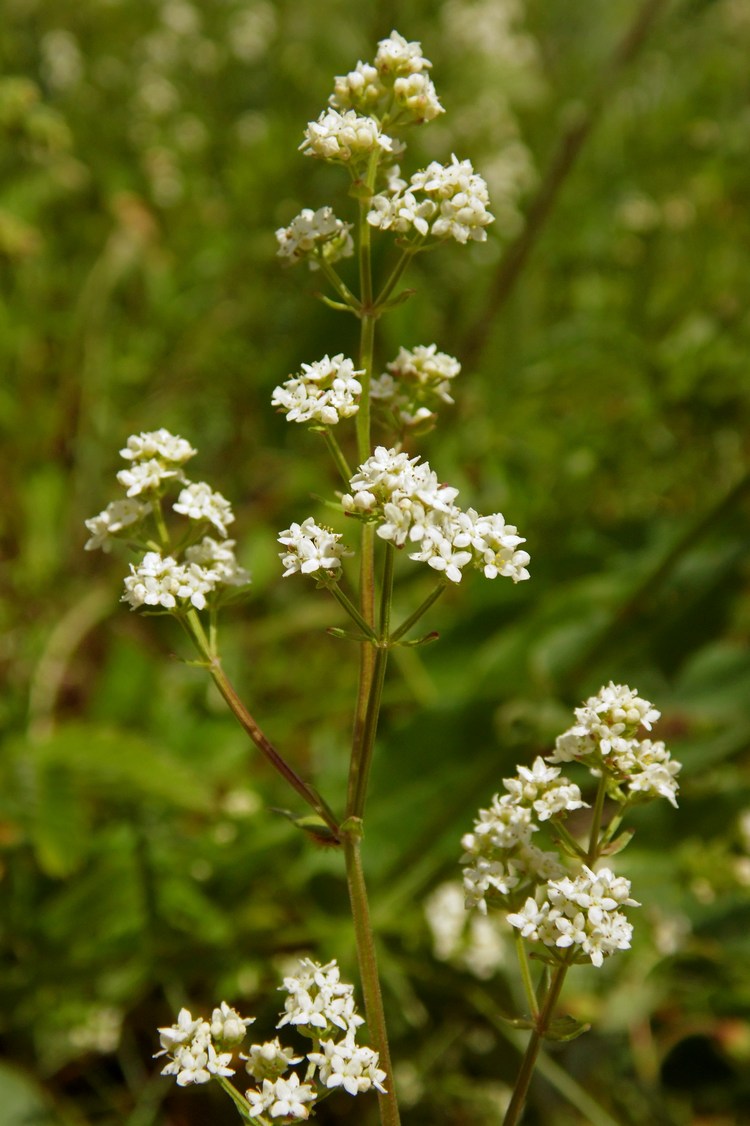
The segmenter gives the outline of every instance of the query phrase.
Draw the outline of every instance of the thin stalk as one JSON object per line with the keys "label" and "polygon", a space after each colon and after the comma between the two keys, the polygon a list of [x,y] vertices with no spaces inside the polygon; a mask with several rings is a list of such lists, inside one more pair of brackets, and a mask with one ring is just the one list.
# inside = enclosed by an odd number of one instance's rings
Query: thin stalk
{"label": "thin stalk", "polygon": [[589,843],[586,862],[590,867],[596,860],[599,854],[600,846],[599,838],[606,793],[606,778],[603,773],[598,785],[589,837]]}
{"label": "thin stalk", "polygon": [[364,619],[356,607],[336,583],[331,583],[326,587],[334,597],[363,632],[368,639],[374,643],[377,639],[377,635],[369,624]]}
{"label": "thin stalk", "polygon": [[520,932],[515,929],[515,946],[522,982],[527,999],[531,1016],[537,1019],[539,1011],[537,998],[531,974],[525,942]]}
{"label": "thin stalk", "polygon": [[316,261],[322,271],[334,290],[338,293],[344,303],[353,312],[357,314],[361,306],[359,301],[324,257],[321,251],[316,257]]}
{"label": "thin stalk", "polygon": [[322,434],[329,451],[343,481],[348,487],[352,476],[352,471],[338,442],[332,432],[330,427],[325,427]]}
{"label": "thin stalk", "polygon": [[412,258],[417,251],[409,247],[403,251],[402,255],[388,279],[378,295],[375,303],[378,308],[382,309],[382,307],[405,272]]}
{"label": "thin stalk", "polygon": [[[246,1122],[250,1121],[249,1109],[250,1109],[248,1102],[224,1076],[215,1076],[223,1090],[227,1093],[234,1103],[239,1112],[242,1119]],[[252,1121],[267,1124],[269,1120],[263,1115],[252,1118]]]}
{"label": "thin stalk", "polygon": [[503,1126],[515,1126],[519,1119],[525,1103],[530,1083],[542,1042],[550,1024],[568,969],[568,965],[559,965],[555,971],[544,1001],[537,1018],[536,1027],[532,1032],[526,1048],[512,1097],[503,1122]]}
{"label": "thin stalk", "polygon": [[209,672],[216,686],[235,717],[253,742],[275,769],[287,782],[322,819],[331,830],[336,840],[340,840],[340,829],[337,819],[322,798],[302,780],[271,743],[243,703],[224,670],[218,656],[211,648],[196,610],[192,610],[182,619],[188,633],[204,659]]}
{"label": "thin stalk", "polygon": [[390,641],[392,645],[399,641],[417,622],[438,599],[443,593],[446,588],[446,584],[442,581],[410,616],[390,635]]}
{"label": "thin stalk", "polygon": [[345,833],[343,842],[346,861],[347,881],[356,940],[359,968],[370,1035],[379,1056],[379,1065],[386,1073],[386,1084],[387,1094],[378,1094],[381,1126],[400,1126],[400,1117],[395,1091],[382,996],[379,979],[373,929],[370,916],[367,892],[361,860],[360,841],[356,834]]}

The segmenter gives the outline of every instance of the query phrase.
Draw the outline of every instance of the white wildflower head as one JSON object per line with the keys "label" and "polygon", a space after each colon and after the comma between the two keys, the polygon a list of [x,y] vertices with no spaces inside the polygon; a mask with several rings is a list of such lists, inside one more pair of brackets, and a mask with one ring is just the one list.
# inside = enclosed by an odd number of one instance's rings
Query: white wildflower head
{"label": "white wildflower head", "polygon": [[274,1040],[251,1045],[246,1055],[242,1055],[247,1073],[253,1077],[257,1082],[261,1082],[265,1079],[274,1080],[285,1074],[291,1066],[301,1062],[303,1057],[295,1056],[293,1049],[281,1045],[277,1036]]}
{"label": "white wildflower head", "polygon": [[209,485],[203,482],[189,484],[182,490],[173,506],[174,511],[182,514],[195,521],[212,523],[223,538],[227,535],[226,528],[235,518],[229,502],[219,493],[212,490]]}
{"label": "white wildflower head", "polygon": [[335,425],[343,418],[353,417],[358,411],[362,386],[357,377],[364,373],[354,369],[354,362],[341,353],[331,358],[327,354],[322,360],[309,364],[302,364],[301,372],[274,389],[271,403],[285,413],[288,421],[323,426]]}
{"label": "white wildflower head", "polygon": [[348,1034],[344,1039],[337,1042],[333,1040],[323,1040],[320,1044],[321,1051],[309,1053],[307,1059],[319,1069],[319,1081],[328,1089],[341,1088],[353,1096],[374,1089],[382,1093],[387,1093],[384,1084],[386,1073],[378,1067],[379,1058],[378,1053],[368,1047],[357,1045],[352,1034]]}
{"label": "white wildflower head", "polygon": [[277,255],[291,264],[307,259],[311,270],[319,269],[318,258],[322,257],[327,262],[332,264],[344,258],[352,256],[354,248],[351,233],[352,224],[338,220],[330,207],[326,206],[314,211],[306,207],[292,221],[288,227],[277,229],[276,236],[279,246]]}
{"label": "white wildflower head", "polygon": [[309,1118],[310,1106],[316,1099],[316,1093],[308,1083],[302,1083],[296,1073],[292,1073],[288,1078],[279,1078],[274,1081],[264,1078],[261,1090],[250,1089],[245,1093],[249,1104],[249,1114],[251,1118],[267,1114],[274,1118],[283,1118],[295,1120],[303,1120]]}
{"label": "white wildflower head", "polygon": [[662,796],[675,806],[678,789],[676,777],[682,766],[672,759],[663,742],[638,738],[641,729],[649,730],[661,714],[650,702],[640,697],[634,689],[610,682],[575,711],[576,723],[556,740],[555,751],[547,758],[550,763],[579,761],[595,772],[604,772],[608,779],[610,796],[620,801],[635,801]]}
{"label": "white wildflower head", "polygon": [[125,592],[122,598],[134,609],[146,606],[170,610],[192,606],[200,610],[206,607],[206,595],[215,589],[215,581],[210,572],[193,563],[182,565],[172,556],[163,557],[157,552],[148,552],[139,564],[130,564],[131,574],[124,580]]}
{"label": "white wildflower head", "polygon": [[423,433],[434,425],[437,408],[443,404],[454,404],[450,391],[450,383],[460,373],[461,365],[455,358],[438,351],[436,345],[427,346],[418,346],[413,349],[401,348],[396,359],[387,365],[387,372],[372,381],[370,391],[372,399],[390,412],[398,430]]}
{"label": "white wildflower head", "polygon": [[228,1006],[226,1002],[222,1001],[220,1007],[214,1009],[211,1016],[210,1029],[213,1040],[227,1045],[240,1043],[244,1039],[248,1025],[254,1023],[255,1018],[244,1018],[235,1010]]}
{"label": "white wildflower head", "polygon": [[167,484],[174,480],[183,481],[184,475],[179,467],[170,462],[165,462],[155,458],[135,461],[130,468],[122,470],[117,474],[117,481],[127,490],[127,497],[131,498],[145,494],[161,494]]}
{"label": "white wildflower head", "polygon": [[328,103],[337,110],[353,110],[359,113],[372,115],[393,128],[408,124],[431,121],[444,111],[428,71],[432,65],[422,54],[421,45],[417,42],[409,42],[395,30],[388,38],[380,41],[374,63],[358,62],[354,70],[343,76],[336,76],[333,91]]}
{"label": "white wildflower head", "polygon": [[196,564],[206,572],[216,584],[238,587],[249,585],[251,579],[250,573],[238,564],[234,553],[235,540],[226,540],[218,541],[206,535],[199,543],[186,548],[185,557],[188,562]]}
{"label": "white wildflower head", "polygon": [[341,981],[339,969],[335,961],[322,965],[307,958],[300,960],[298,973],[284,977],[282,989],[288,994],[278,1028],[291,1024],[301,1030],[308,1029],[315,1031],[333,1032],[337,1029],[347,1032],[356,1030],[363,1022],[356,1010],[352,986]]}
{"label": "white wildflower head", "polygon": [[346,110],[343,114],[333,108],[323,112],[317,120],[309,123],[305,132],[305,138],[300,147],[303,153],[329,161],[355,166],[365,164],[374,152],[389,153],[393,151],[393,140],[382,131],[376,118],[357,114],[354,110]]}
{"label": "white wildflower head", "polygon": [[[459,491],[440,483],[428,464],[399,451],[380,446],[359,468],[350,481],[351,492],[342,496],[342,506],[347,513],[376,521],[378,535],[400,547],[408,543],[417,549],[408,553],[411,559],[426,563],[449,582],[460,583],[464,569],[470,564],[492,578],[499,574],[507,575],[516,582],[529,577],[525,564],[530,560],[526,552],[515,552],[515,546],[523,541],[512,527],[506,528],[501,516],[481,518],[472,510],[463,511],[454,503]],[[509,547],[498,540],[500,521]],[[491,568],[486,561],[490,553],[495,562]]]}
{"label": "white wildflower head", "polygon": [[151,432],[145,432],[129,437],[125,448],[120,451],[121,456],[126,460],[140,462],[154,459],[174,465],[181,465],[194,456],[197,452],[188,441],[172,434],[163,427],[158,430]]}
{"label": "white wildflower head", "polygon": [[459,881],[447,881],[436,888],[426,899],[424,905],[425,916],[432,935],[434,956],[439,960],[450,962],[481,980],[489,980],[507,961],[507,947],[499,917],[486,917],[480,913],[467,914],[464,889]]}
{"label": "white wildflower head", "polygon": [[587,958],[596,966],[601,966],[605,957],[619,950],[629,948],[633,928],[618,908],[624,906],[638,906],[638,902],[630,897],[630,882],[623,877],[616,877],[608,867],[596,873],[584,865],[577,876],[551,880],[541,889],[542,900],[539,904],[533,897],[528,897],[521,911],[508,914],[508,922],[532,942],[539,942],[558,953],[570,951],[566,956],[582,962]]}
{"label": "white wildflower head", "polygon": [[332,578],[338,578],[342,569],[341,558],[354,554],[341,543],[341,535],[315,523],[312,517],[308,517],[302,524],[294,523],[279,535],[278,540],[285,547],[285,551],[279,554],[285,568],[284,577],[297,573],[308,574],[323,572]]}
{"label": "white wildflower head", "polygon": [[125,499],[112,502],[98,515],[85,521],[86,528],[92,533],[85,545],[85,550],[93,550],[101,548],[104,552],[109,552],[115,539],[123,532],[131,533],[151,513],[151,505],[134,499]]}
{"label": "white wildflower head", "polygon": [[413,174],[407,189],[399,189],[383,192],[373,196],[367,219],[372,226],[402,233],[414,232],[419,240],[427,239],[440,240],[452,238],[461,243],[486,240],[486,228],[495,218],[489,210],[489,197],[486,181],[476,173],[469,160],[459,161],[455,155],[447,166],[433,161],[426,169]]}

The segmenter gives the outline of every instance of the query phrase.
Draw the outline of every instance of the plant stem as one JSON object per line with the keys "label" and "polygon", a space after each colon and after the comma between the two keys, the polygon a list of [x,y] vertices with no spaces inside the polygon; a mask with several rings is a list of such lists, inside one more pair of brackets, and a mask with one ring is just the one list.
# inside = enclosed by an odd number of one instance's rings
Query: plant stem
{"label": "plant stem", "polygon": [[589,867],[599,858],[600,842],[599,838],[603,811],[606,794],[606,777],[603,772],[598,785],[589,837],[589,843],[586,862]]}
{"label": "plant stem", "polygon": [[366,886],[362,867],[359,836],[354,833],[343,833],[348,887],[357,947],[358,961],[369,1031],[379,1056],[379,1065],[386,1073],[387,1094],[378,1094],[382,1126],[400,1126],[400,1118],[393,1077],[382,996],[379,980],[373,930],[370,915]]}
{"label": "plant stem", "polygon": [[560,964],[556,969],[543,1004],[537,1016],[536,1028],[532,1032],[522,1062],[512,1097],[503,1122],[503,1126],[515,1126],[519,1119],[525,1103],[531,1079],[542,1042],[550,1024],[569,966]]}
{"label": "plant stem", "polygon": [[446,584],[442,581],[410,616],[390,635],[390,641],[392,645],[399,641],[417,622],[438,599],[446,589]]}
{"label": "plant stem", "polygon": [[322,432],[325,441],[334,462],[344,482],[348,488],[352,476],[352,472],[349,466],[338,442],[332,432],[330,427],[326,427]]}
{"label": "plant stem", "polygon": [[253,742],[276,770],[303,799],[323,820],[332,832],[336,841],[340,841],[340,829],[337,819],[322,798],[302,780],[276,749],[253,718],[238,695],[222,666],[219,657],[211,648],[196,610],[190,610],[183,620],[186,629],[205,661],[210,674],[216,686],[235,717]]}
{"label": "plant stem", "polygon": [[404,273],[416,251],[410,247],[403,251],[402,255],[382,289],[378,295],[376,303],[377,307],[381,308],[388,298]]}
{"label": "plant stem", "polygon": [[529,1010],[532,1017],[537,1018],[539,1010],[538,1002],[531,975],[525,942],[520,932],[516,930],[514,935],[516,951],[522,982],[529,1006]]}
{"label": "plant stem", "polygon": [[345,610],[362,631],[371,642],[377,641],[377,635],[370,625],[366,622],[356,607],[347,596],[340,588],[337,583],[333,583],[327,584],[327,588],[333,596]]}
{"label": "plant stem", "polygon": [[[223,1076],[215,1076],[224,1091],[227,1093],[234,1103],[244,1121],[251,1121],[249,1114],[249,1104],[229,1081]],[[268,1122],[267,1118],[261,1115],[253,1118],[252,1122],[264,1123]]]}

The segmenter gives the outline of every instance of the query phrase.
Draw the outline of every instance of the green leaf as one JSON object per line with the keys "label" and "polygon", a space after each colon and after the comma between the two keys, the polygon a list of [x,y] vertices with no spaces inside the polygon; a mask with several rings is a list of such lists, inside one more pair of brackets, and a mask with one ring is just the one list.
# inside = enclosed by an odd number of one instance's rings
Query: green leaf
{"label": "green leaf", "polygon": [[562,1042],[570,1041],[577,1038],[591,1029],[590,1023],[582,1022],[570,1015],[554,1018],[545,1034],[545,1039]]}

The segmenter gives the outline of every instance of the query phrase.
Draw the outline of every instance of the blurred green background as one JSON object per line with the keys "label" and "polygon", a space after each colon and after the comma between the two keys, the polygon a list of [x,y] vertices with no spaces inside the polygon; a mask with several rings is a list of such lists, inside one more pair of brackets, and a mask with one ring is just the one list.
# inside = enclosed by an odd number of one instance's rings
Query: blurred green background
{"label": "blurred green background", "polygon": [[[227,667],[270,736],[339,809],[342,805],[357,655],[324,632],[340,611],[310,584],[280,581],[275,535],[335,487],[321,444],[269,408],[271,390],[305,361],[356,348],[356,324],[315,301],[316,275],[279,269],[273,232],[304,207],[330,203],[346,218],[345,177],[298,154],[304,124],[322,110],[333,83],[395,26],[429,56],[445,117],[408,137],[407,172],[455,151],[487,176],[498,219],[485,246],[444,248],[417,261],[408,281],[418,292],[382,325],[377,359],[431,341],[463,361],[456,406],[419,449],[468,506],[504,513],[528,539],[533,580],[520,586],[477,579],[448,594],[426,621],[442,638],[426,650],[402,650],[390,670],[365,846],[406,1123],[496,1124],[519,1058],[512,1034],[497,1017],[516,991],[509,953],[495,931],[444,940],[463,833],[515,765],[549,748],[576,703],[611,679],[632,684],[664,712],[657,733],[684,764],[680,809],[644,808],[618,868],[634,880],[634,951],[572,978],[565,1004],[596,1030],[550,1055],[527,1113],[530,1126],[730,1125],[750,1120],[750,636],[748,458],[750,315],[750,9],[745,0],[467,0],[344,3],[340,0],[5,0],[0,89],[1,434],[0,525],[2,663],[0,1089],[4,1126],[231,1123],[234,1112],[214,1090],[181,1091],[157,1074],[155,1031],[183,1004],[204,1011],[224,997],[272,1029],[280,968],[299,951],[355,969],[340,856],[313,848],[275,809],[291,802],[194,667],[175,623],[132,614],[119,604],[124,560],[85,552],[83,521],[114,499],[118,452],[130,433],[166,426],[200,448],[195,471],[234,502],[240,560],[254,572],[251,600],[223,625]],[[336,1096],[320,1110],[321,1122],[374,1123],[375,1101]],[[398,601],[405,613],[430,589],[423,567],[403,561]],[[435,950],[424,903],[443,920],[443,948]]]}

